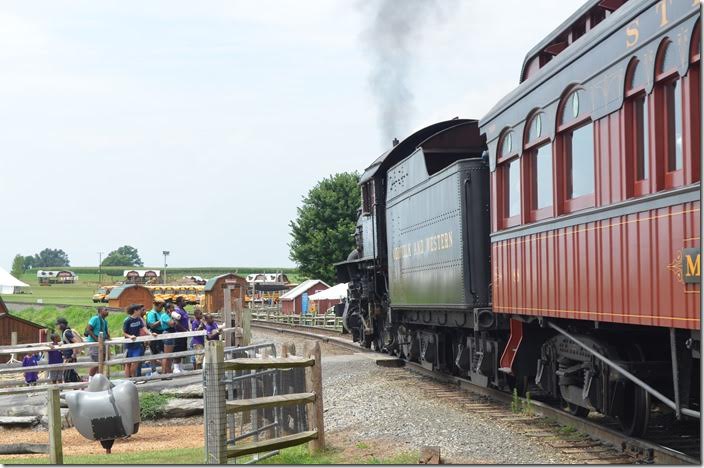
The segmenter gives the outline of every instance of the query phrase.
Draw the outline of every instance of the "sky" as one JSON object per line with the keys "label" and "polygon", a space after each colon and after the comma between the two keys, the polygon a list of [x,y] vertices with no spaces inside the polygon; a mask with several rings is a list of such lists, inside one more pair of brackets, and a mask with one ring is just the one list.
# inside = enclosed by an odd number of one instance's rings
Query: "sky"
{"label": "sky", "polygon": [[[64,249],[74,266],[98,265],[98,251],[109,252],[126,243],[137,248],[145,265],[162,265],[162,250],[170,250],[169,266],[254,266],[289,267],[290,222],[306,193],[320,180],[338,172],[362,170],[390,146],[389,130],[401,139],[420,128],[448,118],[481,118],[498,100],[516,87],[525,53],[584,3],[580,0],[442,0],[406,14],[406,45],[385,42],[387,55],[379,55],[369,31],[388,33],[377,13],[396,15],[393,9],[413,6],[412,1],[360,0],[101,1],[3,1],[0,5],[0,265],[9,270],[16,254],[30,255],[46,247]],[[378,77],[380,68],[405,83],[404,110],[390,129],[380,115],[380,99],[396,90],[375,92],[369,77]],[[393,46],[408,53],[399,71]]]}

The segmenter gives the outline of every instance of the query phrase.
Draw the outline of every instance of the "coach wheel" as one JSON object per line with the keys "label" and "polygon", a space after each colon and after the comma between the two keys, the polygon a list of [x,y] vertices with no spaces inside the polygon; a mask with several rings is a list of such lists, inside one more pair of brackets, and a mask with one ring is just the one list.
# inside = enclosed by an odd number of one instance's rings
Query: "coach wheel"
{"label": "coach wheel", "polygon": [[563,400],[563,409],[568,412],[574,416],[581,417],[585,417],[589,415],[590,410],[587,408]]}
{"label": "coach wheel", "polygon": [[[621,412],[618,417],[623,430],[627,435],[635,437],[640,437],[646,432],[649,420],[650,408],[650,395],[643,389],[629,380],[624,383],[623,399]],[[628,349],[628,359],[634,361],[644,361],[644,356],[642,350],[639,346],[634,346]]]}

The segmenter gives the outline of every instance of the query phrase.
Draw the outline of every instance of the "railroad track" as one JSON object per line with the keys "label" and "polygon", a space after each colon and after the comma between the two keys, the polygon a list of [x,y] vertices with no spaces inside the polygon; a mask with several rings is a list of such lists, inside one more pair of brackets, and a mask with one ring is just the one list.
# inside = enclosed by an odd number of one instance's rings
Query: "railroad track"
{"label": "railroad track", "polygon": [[[576,417],[545,402],[532,400],[530,404],[531,414],[516,414],[511,411],[512,396],[501,391],[476,385],[466,379],[431,371],[416,363],[404,362],[404,367],[424,377],[419,388],[430,396],[444,398],[462,406],[474,413],[508,424],[529,437],[544,438],[545,443],[562,452],[579,458],[581,463],[592,464],[654,463],[659,464],[686,464],[701,465],[699,423],[673,427],[670,417],[655,414],[648,430],[648,440],[626,436],[618,430],[618,425],[613,419],[596,414],[587,418]],[[375,353],[341,337],[339,332],[318,327],[301,326],[252,320],[252,327],[314,339],[357,352]],[[411,378],[404,369],[388,369],[389,378],[401,381]],[[552,436],[560,434],[557,440]]]}

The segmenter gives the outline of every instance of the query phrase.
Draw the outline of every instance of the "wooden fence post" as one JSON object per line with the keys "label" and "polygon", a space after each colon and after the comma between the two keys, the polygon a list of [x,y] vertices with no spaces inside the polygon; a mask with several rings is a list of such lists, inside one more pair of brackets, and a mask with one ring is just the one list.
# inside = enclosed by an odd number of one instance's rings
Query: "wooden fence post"
{"label": "wooden fence post", "polygon": [[[111,346],[109,345],[105,347],[105,361],[110,361],[111,357]],[[111,371],[109,364],[108,366],[105,366],[105,374],[108,379],[110,379]]]}
{"label": "wooden fence post", "polygon": [[[224,298],[223,318],[223,322],[226,328],[232,327],[232,291],[229,286],[224,288],[223,292]],[[236,339],[236,333],[233,332],[229,334],[225,334],[225,345],[229,347],[236,345],[240,345],[239,340]],[[235,323],[235,327],[242,326],[238,323]]]}
{"label": "wooden fence post", "polygon": [[205,359],[203,367],[203,382],[205,445],[205,464],[227,464],[226,441],[226,403],[224,379],[224,349],[223,344],[220,340],[206,341],[205,352]]}
{"label": "wooden fence post", "polygon": [[99,345],[98,354],[98,373],[103,374],[104,372],[105,350],[104,341],[104,337],[103,332],[100,332],[98,336],[99,340],[98,341]]}
{"label": "wooden fence post", "polygon": [[246,346],[251,344],[251,310],[240,310],[242,326],[243,330],[242,345]]}
{"label": "wooden fence post", "polygon": [[[321,350],[319,341],[315,343],[311,348],[308,344],[306,347],[305,357],[315,359],[315,365],[310,368],[310,372],[306,372],[306,391],[315,393],[315,402],[308,405],[308,422],[309,430],[317,429],[317,438],[309,441],[309,449],[313,452],[317,452],[321,451],[325,448],[324,427],[322,371]],[[313,425],[318,426],[313,429]]]}
{"label": "wooden fence post", "polygon": [[63,464],[62,437],[61,431],[62,425],[60,407],[60,390],[57,388],[52,388],[47,391],[48,403],[49,446],[50,464]]}

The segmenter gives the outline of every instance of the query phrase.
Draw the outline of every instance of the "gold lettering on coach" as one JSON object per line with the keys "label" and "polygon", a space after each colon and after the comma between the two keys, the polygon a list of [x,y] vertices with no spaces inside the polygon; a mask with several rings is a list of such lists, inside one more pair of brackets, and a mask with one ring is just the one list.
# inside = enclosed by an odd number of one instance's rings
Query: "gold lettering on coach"
{"label": "gold lettering on coach", "polygon": [[638,28],[639,24],[639,20],[637,19],[627,25],[626,30],[626,47],[629,48],[635,46],[638,42],[639,36],[639,32]]}

